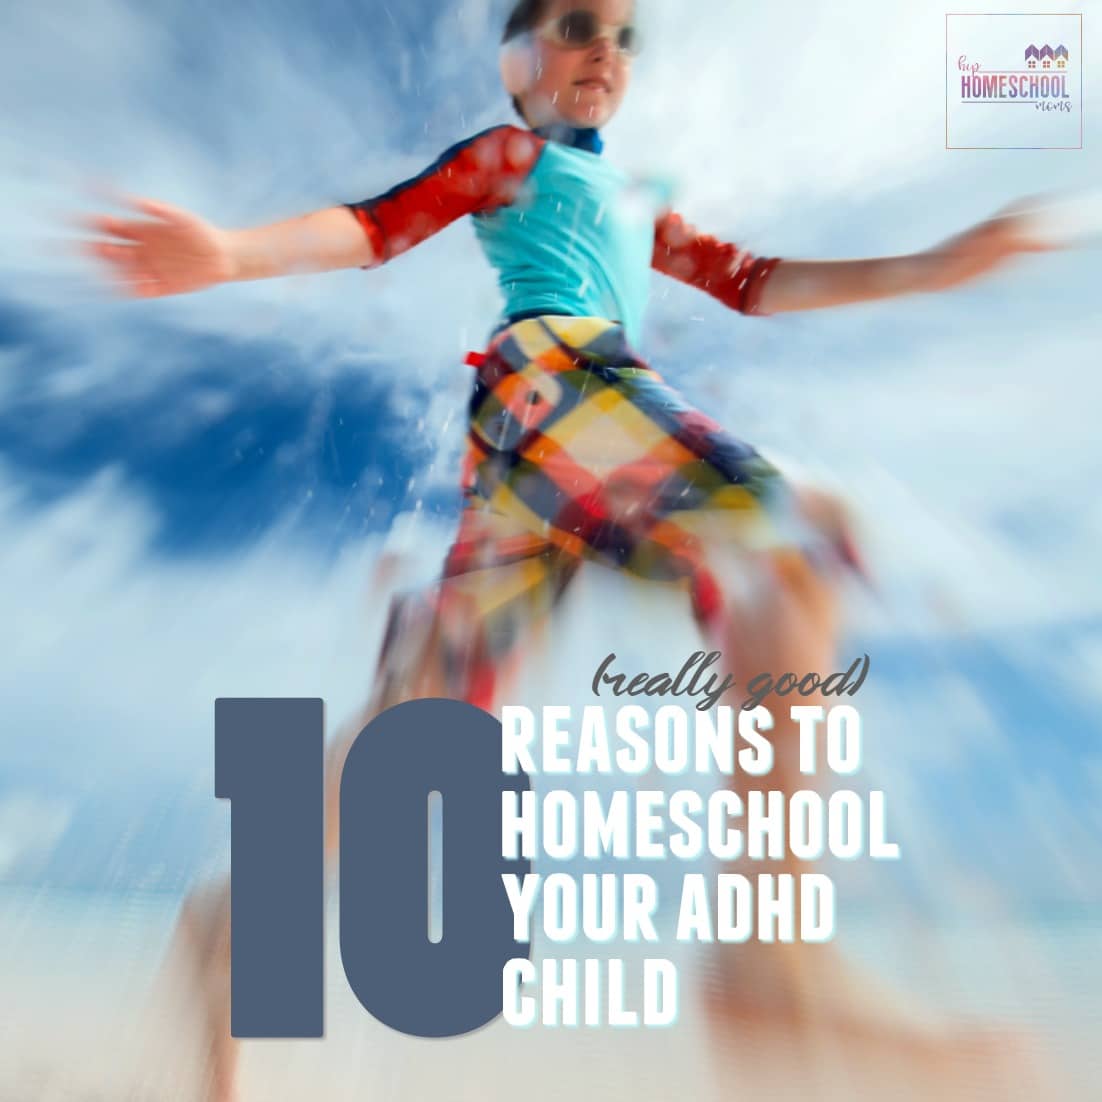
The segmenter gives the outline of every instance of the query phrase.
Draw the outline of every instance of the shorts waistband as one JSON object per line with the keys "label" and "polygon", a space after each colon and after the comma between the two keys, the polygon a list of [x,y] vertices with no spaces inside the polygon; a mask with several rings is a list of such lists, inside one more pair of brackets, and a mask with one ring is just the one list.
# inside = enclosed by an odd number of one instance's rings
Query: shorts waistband
{"label": "shorts waistband", "polygon": [[621,323],[604,317],[542,313],[519,318],[496,330],[484,352],[469,352],[464,362],[480,369],[491,359],[503,358],[508,367],[518,371],[534,361],[545,371],[562,372],[603,365],[612,368],[647,367],[629,346]]}
{"label": "shorts waistband", "polygon": [[[491,339],[501,332],[519,322],[539,318],[574,318],[583,316],[566,313],[561,313],[547,309],[535,309],[527,311],[518,312],[506,316],[495,326],[490,335]],[[616,319],[604,319],[615,325],[622,324]]]}

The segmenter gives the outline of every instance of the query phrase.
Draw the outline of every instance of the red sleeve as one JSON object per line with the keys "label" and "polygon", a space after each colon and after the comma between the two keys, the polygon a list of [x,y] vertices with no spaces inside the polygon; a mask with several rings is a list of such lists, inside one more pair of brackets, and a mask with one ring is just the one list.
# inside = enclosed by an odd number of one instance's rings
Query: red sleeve
{"label": "red sleeve", "polygon": [[517,126],[503,125],[482,132],[449,148],[422,173],[393,187],[384,194],[359,202],[342,204],[353,212],[369,239],[378,262],[364,267],[376,267],[419,243],[464,215],[511,203],[521,185],[533,169],[546,140]]}
{"label": "red sleeve", "polygon": [[656,222],[656,234],[652,262],[653,268],[674,278],[703,290],[729,307],[744,314],[761,314],[759,307],[762,290],[771,273],[780,262],[780,258],[759,258],[737,246],[700,233],[673,211],[665,211]]}

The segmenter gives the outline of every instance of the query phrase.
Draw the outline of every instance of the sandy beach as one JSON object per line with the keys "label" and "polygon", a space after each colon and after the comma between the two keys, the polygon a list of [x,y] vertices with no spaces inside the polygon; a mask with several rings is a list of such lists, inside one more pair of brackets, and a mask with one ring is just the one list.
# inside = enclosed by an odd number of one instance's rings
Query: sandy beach
{"label": "sandy beach", "polygon": [[[465,1037],[432,1041],[404,1036],[381,1025],[360,1007],[341,974],[334,924],[327,931],[326,1037],[321,1040],[244,1042],[241,1101],[297,1099],[480,1102],[598,1098],[613,1100],[794,1098],[841,1099],[887,1098],[1000,1099],[1035,1097],[1082,1102],[1099,1097],[1102,1063],[1093,1044],[1102,1024],[1102,925],[1084,916],[1044,926],[1007,923],[999,929],[943,929],[919,951],[900,952],[901,934],[896,926],[851,928],[849,939],[884,980],[975,1020],[1000,1021],[1026,1048],[994,1062],[987,1048],[970,1052],[965,1041],[952,1059],[939,1066],[888,1046],[859,1054],[827,1034],[797,1043],[746,1024],[717,1032],[705,1017],[694,961],[680,958],[681,1013],[667,1029],[551,1028],[512,1029],[499,1020]],[[168,952],[177,903],[163,897],[47,894],[5,890],[0,896],[0,1102],[193,1102],[201,1085],[203,1058],[183,960]],[[1029,1087],[1023,1074],[1023,1057],[1048,1063],[1046,1088]]]}

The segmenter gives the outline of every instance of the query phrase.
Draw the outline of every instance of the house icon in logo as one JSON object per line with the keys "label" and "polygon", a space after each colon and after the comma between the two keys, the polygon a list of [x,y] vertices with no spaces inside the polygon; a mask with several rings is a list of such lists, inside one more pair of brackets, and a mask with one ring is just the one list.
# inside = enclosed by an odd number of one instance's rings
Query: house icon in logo
{"label": "house icon in logo", "polygon": [[1057,69],[1065,69],[1069,56],[1067,48],[1063,45],[1059,45],[1054,49],[1047,44],[1039,48],[1032,44],[1026,48],[1024,55],[1028,68],[1033,69],[1037,68],[1039,61],[1043,69],[1048,70],[1052,68],[1054,62]]}
{"label": "house icon in logo", "polygon": [[945,17],[946,36],[945,77],[945,149],[1049,149],[1082,150],[1085,75],[1082,14],[1052,12],[1023,15],[1003,6],[1002,13],[950,12]]}

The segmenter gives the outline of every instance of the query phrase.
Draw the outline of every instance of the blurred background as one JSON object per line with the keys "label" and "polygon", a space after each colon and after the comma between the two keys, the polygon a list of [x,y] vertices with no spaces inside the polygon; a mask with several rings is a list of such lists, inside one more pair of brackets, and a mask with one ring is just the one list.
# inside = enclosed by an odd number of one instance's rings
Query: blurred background
{"label": "blurred background", "polygon": [[[379,193],[420,171],[450,144],[513,116],[495,70],[501,0],[266,0],[52,0],[9,0],[0,9],[0,591],[6,647],[0,683],[0,1099],[96,1097],[126,1081],[132,1059],[72,1050],[90,1017],[120,1032],[153,971],[188,883],[228,866],[229,806],[213,798],[213,700],[219,696],[323,696],[331,732],[366,698],[390,591],[434,577],[459,512],[456,484],[470,375],[462,354],[485,345],[500,299],[466,220],[379,271],[300,276],[151,302],[118,300],[75,247],[74,217],[109,210],[119,193],[155,196],[226,226],[252,226]],[[1097,564],[1102,536],[1098,249],[1041,255],[960,292],[773,319],[747,318],[655,273],[643,353],[674,387],[780,463],[841,489],[857,510],[880,597],[851,592],[842,666],[867,651],[873,666],[859,702],[866,717],[867,772],[888,795],[901,863],[840,869],[842,938],[899,980],[932,984],[945,1002],[1087,1037],[1102,1024],[1102,593]],[[678,209],[702,229],[767,255],[830,258],[899,254],[931,246],[1024,195],[1098,185],[1102,161],[1090,138],[1100,103],[1086,73],[1083,150],[945,150],[945,12],[935,4],[647,2],[641,13],[647,45],[621,113],[605,130],[606,155],[628,169],[671,179]],[[687,607],[600,573],[583,575],[556,628],[556,659],[524,682],[528,702],[583,700],[597,660],[616,649],[625,668],[673,669],[696,646]],[[385,1098],[421,1097],[406,1041],[385,1037]],[[906,948],[916,926],[944,931],[937,951],[918,957]],[[293,1052],[309,1075],[331,1058],[301,1043]],[[1083,1047],[1070,1056],[1082,1086],[1099,1074]],[[379,1085],[380,1062],[365,1060],[356,1083]],[[1097,28],[1086,14],[1085,57],[1093,56]]]}

